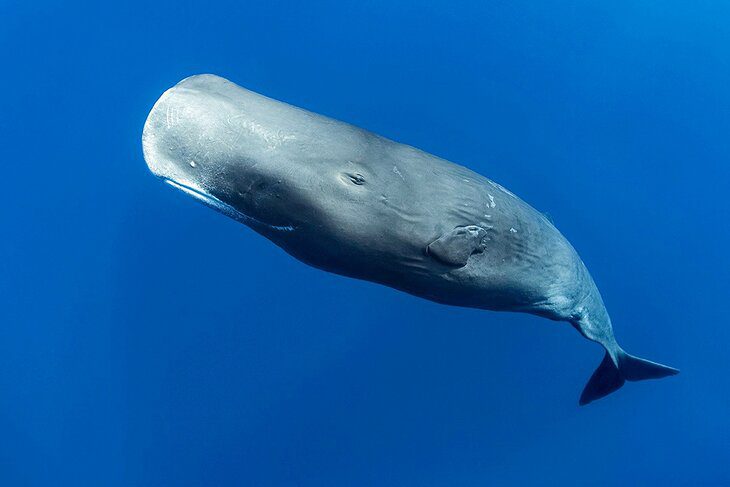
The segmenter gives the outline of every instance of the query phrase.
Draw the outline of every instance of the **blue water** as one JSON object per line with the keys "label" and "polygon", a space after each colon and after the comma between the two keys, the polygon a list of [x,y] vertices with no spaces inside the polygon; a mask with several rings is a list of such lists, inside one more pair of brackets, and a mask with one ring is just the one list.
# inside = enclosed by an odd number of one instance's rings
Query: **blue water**
{"label": "blue water", "polygon": [[[710,1],[524,1],[216,2],[34,2],[6,0],[0,5],[0,120],[2,188],[0,210],[0,486],[75,486],[252,485],[262,486],[730,485],[730,388],[728,306],[730,111],[730,3]],[[445,307],[385,288],[309,269],[249,230],[162,184],[147,172],[139,137],[146,116],[159,94],[185,76],[213,72],[260,93],[358,125],[470,167],[507,187],[550,217],[579,251],[602,291],[620,341],[629,352],[682,369],[680,376],[635,384],[584,408],[576,405],[582,387],[603,356],[600,347],[581,338],[570,326],[530,316]]]}

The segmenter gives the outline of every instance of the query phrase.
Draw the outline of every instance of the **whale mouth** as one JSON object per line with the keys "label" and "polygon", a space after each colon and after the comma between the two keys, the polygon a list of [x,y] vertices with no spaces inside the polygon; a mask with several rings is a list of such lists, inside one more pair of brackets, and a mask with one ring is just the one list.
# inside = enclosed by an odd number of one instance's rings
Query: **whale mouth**
{"label": "whale mouth", "polygon": [[168,178],[162,177],[163,181],[169,185],[181,191],[208,206],[237,220],[239,216],[243,216],[239,211],[215,197],[208,194],[196,188],[178,182]]}
{"label": "whale mouth", "polygon": [[266,223],[243,213],[232,206],[209,194],[208,194],[197,188],[183,184],[168,178],[162,177],[163,181],[169,185],[181,191],[207,206],[235,220],[250,226],[261,226],[278,231],[287,232],[295,230],[295,227],[288,225],[274,225]]}

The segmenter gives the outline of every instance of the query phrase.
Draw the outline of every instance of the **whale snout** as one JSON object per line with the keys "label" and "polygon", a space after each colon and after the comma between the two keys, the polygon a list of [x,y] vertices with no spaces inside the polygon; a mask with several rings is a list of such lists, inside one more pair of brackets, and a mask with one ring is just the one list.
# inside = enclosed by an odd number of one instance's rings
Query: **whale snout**
{"label": "whale snout", "polygon": [[[184,80],[168,90],[157,100],[149,114],[143,130],[142,141],[144,158],[150,171],[169,185],[214,209],[236,220],[258,229],[264,228],[278,232],[294,230],[288,219],[272,207],[281,204],[281,199],[272,196],[272,190],[283,178],[274,172],[279,155],[276,150],[281,139],[289,140],[277,131],[264,126],[267,114],[261,111],[262,97],[213,75],[197,75]],[[231,89],[242,100],[231,98]]]}
{"label": "whale snout", "polygon": [[156,176],[200,189],[203,176],[200,170],[201,159],[205,158],[211,162],[211,151],[217,150],[213,141],[220,138],[219,134],[212,138],[211,133],[216,123],[215,114],[211,109],[210,104],[194,89],[186,88],[183,81],[166,91],[157,101],[150,112],[145,123],[142,136],[142,142],[144,158],[150,171]]}
{"label": "whale snout", "polygon": [[243,103],[232,99],[229,93],[233,84],[222,78],[212,75],[197,75],[185,79],[166,91],[155,103],[148,116],[143,129],[142,140],[144,158],[150,171],[156,176],[205,193],[211,193],[220,198],[235,189],[232,185],[248,183],[244,179],[260,177],[269,165],[273,150],[268,130],[264,130],[261,120],[262,115],[257,107],[260,103],[259,96],[239,87],[235,88],[237,94],[247,97]]}
{"label": "whale snout", "polygon": [[226,147],[226,131],[220,129],[225,123],[225,111],[220,100],[212,98],[189,81],[198,76],[184,80],[168,90],[157,100],[149,114],[143,129],[142,142],[144,159],[150,171],[172,187],[215,209],[237,219],[241,219],[236,210],[222,200],[216,193],[220,186],[219,178],[222,168],[229,156],[220,147]]}

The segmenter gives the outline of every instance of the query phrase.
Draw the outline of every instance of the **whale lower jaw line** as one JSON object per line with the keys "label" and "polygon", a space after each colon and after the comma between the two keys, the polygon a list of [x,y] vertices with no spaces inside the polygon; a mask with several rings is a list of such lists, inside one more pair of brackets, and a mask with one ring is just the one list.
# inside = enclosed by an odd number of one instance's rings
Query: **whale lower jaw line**
{"label": "whale lower jaw line", "polygon": [[257,219],[245,214],[215,197],[205,193],[198,189],[178,182],[168,178],[162,177],[163,181],[169,185],[183,192],[204,204],[229,217],[242,223],[252,226],[262,226],[275,231],[286,232],[294,231],[296,227],[289,225],[274,225],[263,222]]}

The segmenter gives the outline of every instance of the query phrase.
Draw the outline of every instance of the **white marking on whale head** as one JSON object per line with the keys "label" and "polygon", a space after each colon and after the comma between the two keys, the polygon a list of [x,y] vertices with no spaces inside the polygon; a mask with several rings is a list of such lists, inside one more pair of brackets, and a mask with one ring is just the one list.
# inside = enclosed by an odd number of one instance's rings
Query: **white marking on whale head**
{"label": "white marking on whale head", "polygon": [[257,121],[248,119],[245,115],[236,115],[227,117],[227,123],[238,130],[245,131],[256,137],[260,138],[268,150],[273,150],[288,142],[296,139],[296,135],[284,133],[282,130],[273,130],[269,129]]}
{"label": "white marking on whale head", "polygon": [[400,171],[396,165],[394,165],[392,169],[393,172],[397,175],[404,181],[405,181],[405,179],[403,175]]}

